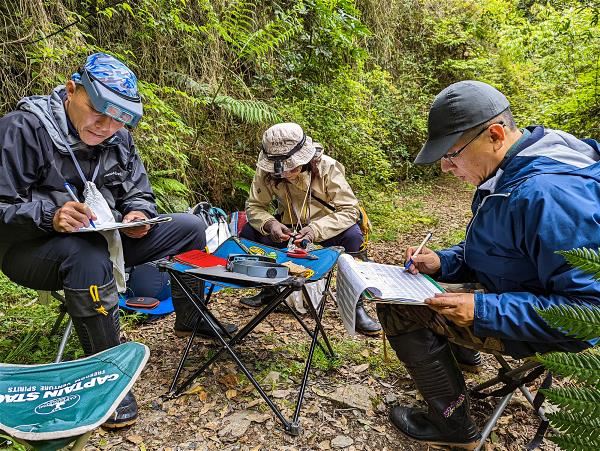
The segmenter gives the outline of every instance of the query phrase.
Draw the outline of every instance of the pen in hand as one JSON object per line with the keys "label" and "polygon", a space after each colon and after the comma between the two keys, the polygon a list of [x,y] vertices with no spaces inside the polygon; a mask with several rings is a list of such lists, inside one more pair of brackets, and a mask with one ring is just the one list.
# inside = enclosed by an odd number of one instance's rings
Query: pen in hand
{"label": "pen in hand", "polygon": [[[64,185],[65,188],[69,194],[73,201],[80,203],[78,202],[80,202],[76,195],[74,193],[72,189],[70,184],[67,182],[65,182]],[[92,219],[90,218],[89,217],[89,222],[91,226],[95,229],[96,227]]]}
{"label": "pen in hand", "polygon": [[405,270],[409,270],[407,269],[414,263],[413,258],[417,256],[421,251],[422,249],[432,236],[432,232],[428,232],[426,236],[422,242],[420,244],[412,255],[410,259],[405,263]]}

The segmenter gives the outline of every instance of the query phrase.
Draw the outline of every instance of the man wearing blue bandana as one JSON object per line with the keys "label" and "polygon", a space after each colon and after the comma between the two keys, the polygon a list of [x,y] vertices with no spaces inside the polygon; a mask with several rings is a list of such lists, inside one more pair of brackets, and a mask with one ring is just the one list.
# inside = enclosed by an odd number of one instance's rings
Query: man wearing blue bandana
{"label": "man wearing blue bandana", "polygon": [[[123,268],[158,259],[192,249],[204,249],[205,235],[202,223],[195,215],[172,213],[172,222],[128,228],[119,232],[73,233],[98,218],[88,205],[90,196],[99,201],[112,220],[127,222],[157,217],[156,205],[146,172],[134,145],[131,134],[125,126],[135,127],[142,116],[143,110],[135,74],[118,59],[103,53],[95,53],[87,58],[85,65],[68,80],[65,86],[57,86],[49,96],[26,97],[17,104],[17,108],[0,119],[0,263],[2,271],[14,282],[36,290],[64,290],[66,308],[72,319],[85,354],[91,355],[119,344],[118,288],[124,289]],[[176,312],[175,334],[189,335],[198,317],[196,309],[188,303],[178,286],[172,286],[172,297]],[[138,414],[135,398],[129,392],[104,427],[116,428],[134,424]],[[210,335],[210,325],[200,323],[200,334]],[[65,187],[66,182],[71,185],[78,201],[74,201]],[[203,286],[196,283],[195,290],[202,291]]]}

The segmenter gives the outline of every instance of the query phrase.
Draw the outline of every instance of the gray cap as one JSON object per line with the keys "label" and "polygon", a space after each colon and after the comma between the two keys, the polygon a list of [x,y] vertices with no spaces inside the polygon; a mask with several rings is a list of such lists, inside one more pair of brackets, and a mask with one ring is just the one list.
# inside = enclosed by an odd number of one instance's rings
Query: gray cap
{"label": "gray cap", "polygon": [[463,132],[487,121],[497,116],[509,107],[508,99],[503,94],[493,87],[483,82],[468,80],[455,83],[442,90],[436,97],[429,111],[428,124],[428,139],[414,161],[415,164],[429,164],[441,159],[458,140]]}

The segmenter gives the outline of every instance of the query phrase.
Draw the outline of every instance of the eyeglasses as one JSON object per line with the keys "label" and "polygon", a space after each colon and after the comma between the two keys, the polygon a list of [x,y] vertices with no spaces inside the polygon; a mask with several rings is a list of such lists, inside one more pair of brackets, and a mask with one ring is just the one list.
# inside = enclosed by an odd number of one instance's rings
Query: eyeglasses
{"label": "eyeglasses", "polygon": [[503,121],[499,121],[499,122],[491,124],[481,130],[470,140],[466,144],[456,151],[449,154],[442,155],[442,159],[448,161],[452,164],[454,164],[453,158],[455,158],[468,147],[468,146],[493,125],[501,125],[503,128],[505,125]]}

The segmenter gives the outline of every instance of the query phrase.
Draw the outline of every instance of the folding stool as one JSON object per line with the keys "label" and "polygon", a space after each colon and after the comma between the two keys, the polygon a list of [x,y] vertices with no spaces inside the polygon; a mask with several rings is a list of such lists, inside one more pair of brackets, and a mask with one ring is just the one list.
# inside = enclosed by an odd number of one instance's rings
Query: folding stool
{"label": "folding stool", "polygon": [[[53,290],[50,294],[54,298],[59,301],[59,315],[56,320],[51,330],[50,335],[52,336],[57,334],[60,328],[67,313],[65,305],[65,301],[64,296],[59,293]],[[62,359],[66,345],[69,339],[72,332],[73,326],[72,319],[69,317],[59,345],[54,363],[58,363],[62,361]]]}
{"label": "folding stool", "polygon": [[[546,373],[540,388],[549,388],[552,380],[551,373],[547,372],[541,363],[534,360],[530,360],[513,369],[501,354],[493,354],[501,366],[496,377],[472,387],[469,391],[469,396],[473,399],[483,399],[489,397],[500,398],[482,431],[481,441],[476,451],[483,449],[485,442],[490,435],[497,422],[508,405],[515,392],[519,390],[531,405],[535,413],[542,420],[534,437],[527,446],[527,450],[532,450],[540,445],[548,428],[549,423],[542,406],[544,399],[543,393],[539,392],[534,397],[525,384],[531,382]],[[504,385],[494,391],[483,391],[499,384]]]}

